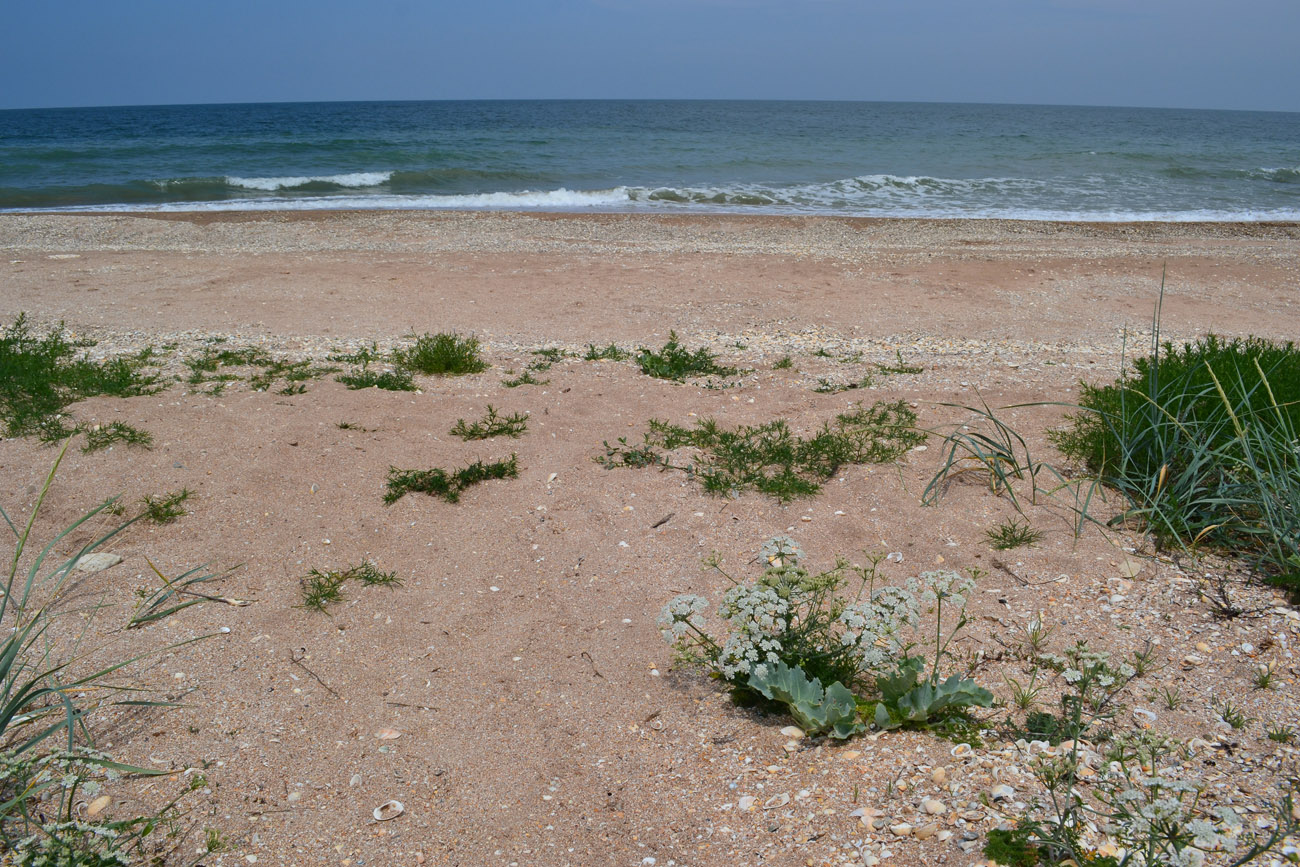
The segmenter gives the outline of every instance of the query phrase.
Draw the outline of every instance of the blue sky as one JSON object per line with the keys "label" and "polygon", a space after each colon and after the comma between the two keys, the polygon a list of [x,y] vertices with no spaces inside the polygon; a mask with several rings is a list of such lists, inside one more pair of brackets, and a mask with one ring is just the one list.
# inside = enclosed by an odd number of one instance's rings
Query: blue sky
{"label": "blue sky", "polygon": [[119,0],[48,0],[9,4],[0,34],[0,107],[368,99],[549,98],[782,98],[1040,103],[1250,109],[1300,111],[1300,3],[1295,0],[684,0],[276,0]]}

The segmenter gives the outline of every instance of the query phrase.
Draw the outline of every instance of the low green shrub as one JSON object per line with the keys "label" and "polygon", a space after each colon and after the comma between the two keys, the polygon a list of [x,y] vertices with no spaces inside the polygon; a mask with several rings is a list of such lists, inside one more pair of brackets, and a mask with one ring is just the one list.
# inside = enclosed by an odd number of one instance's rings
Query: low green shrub
{"label": "low green shrub", "polygon": [[462,417],[450,431],[451,435],[460,437],[465,441],[490,439],[499,436],[518,438],[527,432],[527,413],[516,413],[506,416],[499,415],[494,407],[489,404],[485,416],[479,420],[468,424]]}
{"label": "low green shrub", "polygon": [[701,347],[693,353],[681,346],[675,331],[670,331],[670,338],[660,350],[653,350],[643,347],[637,350],[635,359],[642,373],[657,378],[681,381],[689,377],[714,376],[728,377],[740,373],[737,368],[717,365],[715,356],[705,347]]}
{"label": "low green shrub", "polygon": [[66,407],[84,398],[100,395],[127,397],[158,393],[162,388],[157,373],[147,373],[144,368],[152,362],[152,351],[146,350],[132,357],[96,362],[76,354],[93,343],[69,340],[61,324],[40,337],[33,333],[25,315],[21,314],[0,335],[0,419],[8,436],[38,436],[47,441],[60,441],[75,431],[60,417]]}
{"label": "low green shrub", "polygon": [[410,492],[424,493],[441,498],[450,503],[456,503],[465,489],[484,481],[518,477],[517,456],[513,455],[509,459],[486,463],[478,461],[458,470],[450,472],[440,468],[425,470],[404,470],[394,467],[389,470],[386,493],[384,499],[385,505],[391,505]]}
{"label": "low green shrub", "polygon": [[[614,446],[605,442],[605,455],[596,460],[607,468],[659,466],[665,469],[678,469],[699,480],[708,493],[727,495],[751,488],[781,501],[817,494],[822,482],[834,476],[845,465],[891,461],[926,439],[915,427],[916,416],[903,400],[891,403],[879,402],[868,408],[858,407],[852,412],[840,414],[809,439],[796,438],[784,420],[726,430],[710,419],[699,420],[694,430],[652,419],[641,446],[629,446],[625,437]],[[695,450],[694,461],[678,465],[667,452],[685,448]]]}

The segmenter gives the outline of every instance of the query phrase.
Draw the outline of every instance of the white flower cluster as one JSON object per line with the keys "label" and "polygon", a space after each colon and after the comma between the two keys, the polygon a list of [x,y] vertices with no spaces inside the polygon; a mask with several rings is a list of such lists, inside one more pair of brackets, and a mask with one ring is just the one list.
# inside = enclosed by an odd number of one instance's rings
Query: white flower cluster
{"label": "white flower cluster", "polygon": [[841,645],[851,647],[860,667],[866,671],[881,667],[892,657],[905,652],[907,645],[901,636],[904,627],[914,627],[919,618],[919,606],[915,596],[907,590],[890,586],[876,591],[869,602],[849,605],[839,618],[844,627],[840,637]]}
{"label": "white flower cluster", "polygon": [[705,597],[694,594],[683,594],[675,597],[665,605],[657,619],[657,623],[665,640],[670,644],[674,644],[686,636],[691,626],[702,632],[705,624],[703,614],[708,607],[708,602]]}
{"label": "white flower cluster", "polygon": [[729,621],[732,630],[720,653],[717,663],[718,669],[725,679],[732,680],[742,675],[749,675],[757,664],[778,662],[782,648],[780,637],[790,627],[791,603],[770,587],[750,585],[736,585],[726,593],[718,614]]}
{"label": "white flower cluster", "polygon": [[910,592],[921,600],[923,604],[932,605],[939,601],[954,605],[960,608],[965,606],[968,595],[974,587],[973,579],[963,577],[954,571],[945,570],[923,572],[918,578],[909,579],[907,585]]}

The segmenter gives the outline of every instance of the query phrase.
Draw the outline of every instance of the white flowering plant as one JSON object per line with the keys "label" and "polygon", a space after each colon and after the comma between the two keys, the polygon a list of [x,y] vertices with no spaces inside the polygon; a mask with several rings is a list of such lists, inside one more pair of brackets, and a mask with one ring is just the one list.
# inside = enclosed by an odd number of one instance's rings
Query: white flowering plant
{"label": "white flowering plant", "polygon": [[[779,536],[766,542],[757,556],[764,572],[752,582],[740,582],[724,571],[716,555],[705,564],[731,581],[716,614],[728,624],[725,638],[714,637],[705,618],[710,606],[705,596],[682,594],[667,603],[657,620],[663,635],[684,660],[703,666],[733,687],[733,697],[741,703],[778,696],[800,720],[843,735],[861,729],[843,716],[844,694],[852,694],[856,708],[878,726],[924,725],[928,720],[972,706],[990,706],[993,695],[959,676],[942,680],[938,669],[956,632],[965,625],[965,600],[974,582],[951,572],[927,572],[903,586],[877,586],[882,556],[872,555],[864,568],[839,559],[831,570],[813,573],[801,565],[803,553],[791,538]],[[936,616],[932,662],[911,652],[931,640],[920,632],[923,605]],[[959,611],[958,621],[945,635],[943,623],[944,606]],[[824,708],[834,705],[838,725],[826,718]],[[810,696],[796,708],[789,695]]]}

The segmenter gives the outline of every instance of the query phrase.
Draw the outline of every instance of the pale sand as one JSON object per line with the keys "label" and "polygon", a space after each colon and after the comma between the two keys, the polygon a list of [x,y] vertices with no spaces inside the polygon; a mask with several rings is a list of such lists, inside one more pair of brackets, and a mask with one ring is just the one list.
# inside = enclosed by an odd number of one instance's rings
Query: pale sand
{"label": "pale sand", "polygon": [[[1079,636],[1121,650],[1155,636],[1169,665],[1129,698],[1146,708],[1148,686],[1178,683],[1189,700],[1179,712],[1159,708],[1159,728],[1180,737],[1218,734],[1209,704],[1227,694],[1259,721],[1297,724],[1297,690],[1248,691],[1250,667],[1274,658],[1292,684],[1295,661],[1261,639],[1300,629],[1276,616],[1209,627],[1206,607],[1173,563],[1147,560],[1137,581],[1119,580],[1120,545],[1146,549],[1142,538],[1088,531],[1076,543],[1064,507],[1031,506],[1027,517],[1048,535],[1039,547],[995,555],[982,534],[1015,511],[980,484],[956,484],[936,508],[918,502],[939,461],[937,441],[895,467],[848,468],[815,498],[783,506],[749,493],[731,501],[706,496],[680,474],[600,468],[601,441],[640,436],[649,417],[755,425],[781,416],[803,434],[860,400],[908,399],[928,427],[964,417],[951,404],[1069,401],[1079,379],[1102,381],[1117,371],[1122,347],[1145,349],[1163,271],[1167,273],[1162,326],[1169,337],[1240,333],[1292,339],[1300,328],[1300,226],[969,222],[362,212],[330,214],[138,215],[0,215],[0,322],[19,314],[99,339],[98,355],[174,341],[186,353],[214,335],[299,357],[451,329],[480,336],[493,369],[470,378],[421,381],[423,393],[351,392],[327,379],[294,396],[251,392],[240,383],[214,398],[177,384],[153,398],[91,400],[73,409],[80,421],[124,420],[153,432],[154,449],[69,454],[42,522],[47,533],[111,493],[131,499],[187,487],[196,492],[190,515],[166,527],[137,525],[111,546],[127,561],[85,583],[125,606],[147,581],[146,556],[165,571],[243,564],[221,592],[258,600],[251,607],[202,606],[129,638],[140,649],[227,626],[231,632],[151,661],[140,676],[164,691],[192,685],[183,709],[113,719],[102,738],[127,760],[185,769],[207,761],[210,790],[189,796],[198,825],[223,829],[239,850],[204,863],[315,864],[660,864],[835,864],[879,848],[881,837],[848,815],[860,805],[914,821],[921,796],[942,797],[952,808],[940,824],[952,839],[888,841],[894,864],[975,862],[955,844],[1000,820],[986,811],[963,820],[961,807],[1001,778],[1028,800],[1034,785],[1005,768],[1025,762],[992,754],[989,768],[950,757],[950,744],[916,732],[785,751],[781,720],[734,709],[716,683],[673,662],[653,623],[663,602],[683,591],[720,595],[726,580],[699,571],[700,557],[718,549],[738,578],[765,537],[790,531],[820,568],[870,549],[904,554],[886,573],[894,581],[935,566],[988,568],[972,607],[975,623],[961,651],[997,657],[1034,610],[1062,624],[1056,647]],[[499,383],[539,346],[661,345],[671,331],[753,371],[722,391],[649,379],[630,364],[558,362],[543,385],[506,390]],[[518,452],[521,477],[471,489],[457,506],[414,494],[387,508],[381,502],[388,467],[450,467]],[[296,608],[302,575],[368,558],[405,577],[399,590],[352,588],[330,618]],[[1198,773],[1221,773],[1238,799],[1263,799],[1277,778],[1266,757],[1277,754],[1260,723],[1232,737],[1255,764],[1194,765]],[[55,453],[29,441],[0,442],[0,486],[7,511],[23,513]],[[524,438],[466,444],[447,434],[457,418],[480,418],[487,404],[532,415]],[[1036,406],[1004,411],[1040,455],[1051,456],[1042,434],[1064,411]],[[854,382],[900,354],[924,373],[876,377],[876,389],[817,395],[817,381]],[[1025,678],[1017,662],[984,662],[977,679],[1005,697],[1002,675]],[[1210,663],[1189,680],[1176,663],[1208,639]],[[739,798],[785,795],[789,805],[739,814]],[[406,803],[403,817],[379,825],[369,811],[391,797]],[[928,781],[933,766],[949,769],[944,791]],[[404,733],[394,742],[373,737],[386,726]],[[915,784],[887,797],[895,777]],[[795,369],[771,370],[788,353]]]}

